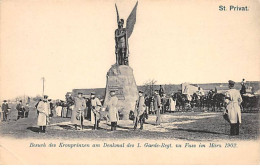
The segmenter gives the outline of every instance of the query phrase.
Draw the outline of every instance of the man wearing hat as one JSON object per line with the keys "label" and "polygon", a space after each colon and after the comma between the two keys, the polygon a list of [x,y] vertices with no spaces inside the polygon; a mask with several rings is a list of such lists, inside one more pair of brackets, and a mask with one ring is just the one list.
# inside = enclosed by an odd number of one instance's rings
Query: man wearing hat
{"label": "man wearing hat", "polygon": [[37,107],[38,112],[39,112],[37,120],[37,124],[40,128],[39,133],[45,133],[46,129],[46,127],[49,123],[50,122],[49,120],[49,116],[51,113],[50,104],[47,99],[48,99],[48,96],[46,95],[44,95],[44,97],[42,101],[40,101]]}
{"label": "man wearing hat", "polygon": [[231,128],[230,129],[230,135],[239,135],[239,124],[241,124],[241,112],[240,105],[242,102],[242,98],[239,91],[235,89],[234,88],[235,82],[231,80],[228,81],[229,85],[229,90],[225,93],[225,97],[226,109],[223,113],[228,115],[228,119],[230,123]]}
{"label": "man wearing hat", "polygon": [[144,114],[146,107],[144,98],[143,93],[143,91],[139,91],[139,96],[136,106],[135,114],[133,115],[135,115],[134,130],[137,128],[138,122],[140,122],[140,129],[143,129],[143,124],[145,119]]}
{"label": "man wearing hat", "polygon": [[119,120],[119,116],[117,107],[118,99],[115,94],[115,91],[110,91],[110,95],[111,97],[109,101],[107,106],[109,113],[109,120],[111,123],[111,131],[117,130],[116,129],[117,123]]}
{"label": "man wearing hat", "polygon": [[241,86],[241,88],[240,93],[243,94],[241,95],[246,94],[246,89],[245,82],[246,84],[245,79],[242,79]]}
{"label": "man wearing hat", "polygon": [[68,94],[68,96],[66,96],[67,108],[67,112],[66,117],[70,118],[71,117],[74,104],[74,101],[71,95],[72,94]]}
{"label": "man wearing hat", "polygon": [[22,100],[20,100],[16,107],[16,108],[18,112],[17,120],[21,118],[24,118],[24,112],[25,110],[23,105],[22,104]]}
{"label": "man wearing hat", "polygon": [[5,99],[2,105],[3,121],[7,121],[8,112],[10,109],[6,100]]}
{"label": "man wearing hat", "polygon": [[161,123],[160,108],[161,110],[161,98],[160,98],[158,90],[155,90],[154,95],[154,109],[156,116],[156,125],[160,125]]}
{"label": "man wearing hat", "polygon": [[24,116],[26,117],[24,118],[28,118],[29,112],[30,111],[29,107],[29,103],[26,103],[26,106],[24,107],[25,111],[23,112],[25,112]]}
{"label": "man wearing hat", "polygon": [[92,92],[91,95],[91,108],[90,106],[91,110],[91,122],[94,126],[93,127],[94,130],[97,130],[99,126],[100,118],[100,110],[102,105],[100,101],[95,95],[96,94]]}
{"label": "man wearing hat", "polygon": [[79,91],[78,96],[77,98],[76,96],[74,100],[75,104],[75,105],[72,111],[71,122],[71,123],[75,125],[75,129],[77,130],[77,126],[80,125],[82,130],[83,128],[84,115],[84,111],[86,108],[86,104],[85,100],[82,96],[82,92],[81,94]]}

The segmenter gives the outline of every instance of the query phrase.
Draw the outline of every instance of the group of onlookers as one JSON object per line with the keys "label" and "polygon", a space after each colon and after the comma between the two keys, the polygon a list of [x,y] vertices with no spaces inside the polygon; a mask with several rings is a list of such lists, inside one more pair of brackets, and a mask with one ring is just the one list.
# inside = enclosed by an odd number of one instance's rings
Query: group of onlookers
{"label": "group of onlookers", "polygon": [[[19,100],[18,104],[16,105],[16,109],[18,113],[17,117],[16,121],[17,120],[21,118],[28,118],[30,109],[29,107],[29,103],[25,103],[27,104],[25,106],[22,102],[22,100]],[[10,116],[11,108],[8,103],[7,100],[4,100],[1,106],[1,120],[4,121],[8,121],[10,120]]]}
{"label": "group of onlookers", "polygon": [[[86,114],[90,114],[89,117],[94,130],[98,129],[101,118],[101,112],[107,111],[106,119],[111,122],[111,131],[116,130],[117,124],[119,120],[119,115],[118,111],[117,106],[118,99],[115,93],[115,91],[111,91],[106,107],[103,106],[99,98],[96,97],[95,93],[91,93],[90,98],[88,99],[84,98],[82,93],[78,93],[78,95],[74,98],[70,95],[66,98],[66,102],[64,101],[58,101],[55,103],[45,95],[39,100],[35,106],[37,110],[37,124],[39,127],[39,132],[45,132],[47,126],[50,122],[50,118],[54,115],[63,117],[67,117],[71,118],[71,122],[75,127],[76,131],[79,126],[83,130],[83,121],[89,116]],[[133,113],[134,125],[135,130],[140,122],[140,129],[143,129],[143,125],[149,114],[156,114],[156,118],[155,122],[157,126],[161,124],[161,113],[165,113],[167,108],[167,111],[175,111],[176,102],[173,98],[173,95],[166,99],[166,95],[162,89],[158,90],[155,90],[153,96],[149,97],[145,95],[143,97],[143,91],[139,91],[139,97],[136,103],[135,109]],[[242,100],[241,94],[238,90],[234,89],[235,82],[229,79],[229,90],[225,94],[225,109],[223,117],[229,122],[231,127],[230,132],[231,135],[239,135],[239,126],[241,123],[241,111],[240,107]],[[21,118],[28,118],[30,109],[28,103],[24,106],[21,99],[16,106],[17,112],[18,112],[17,119],[18,121]],[[10,112],[10,107],[5,99],[1,107],[2,112],[1,117],[3,121],[8,121],[8,115]]]}

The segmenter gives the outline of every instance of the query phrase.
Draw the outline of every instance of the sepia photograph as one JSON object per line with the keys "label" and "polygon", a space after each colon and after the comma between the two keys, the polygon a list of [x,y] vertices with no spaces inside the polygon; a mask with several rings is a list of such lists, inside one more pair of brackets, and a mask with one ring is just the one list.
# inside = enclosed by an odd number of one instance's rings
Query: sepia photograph
{"label": "sepia photograph", "polygon": [[260,143],[259,139],[260,125],[260,1],[256,0],[213,0],[209,1],[205,0],[194,1],[190,0],[111,0],[107,1],[75,0],[29,0],[25,1],[11,0],[1,0],[0,5],[0,112],[0,165],[26,164],[41,165],[52,164],[56,165],[73,164],[95,165],[100,164],[129,165],[199,164],[260,164]]}

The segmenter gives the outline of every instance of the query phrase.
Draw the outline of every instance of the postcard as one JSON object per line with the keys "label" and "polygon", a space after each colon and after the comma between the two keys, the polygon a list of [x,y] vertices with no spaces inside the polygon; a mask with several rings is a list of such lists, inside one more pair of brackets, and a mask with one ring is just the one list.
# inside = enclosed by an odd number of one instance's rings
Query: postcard
{"label": "postcard", "polygon": [[0,5],[0,97],[1,105],[0,135],[0,164],[5,165],[172,165],[230,165],[260,164],[259,118],[260,105],[260,2],[256,0],[156,0],[111,0],[107,1],[75,0],[28,0],[24,1],[14,0],[1,0]]}

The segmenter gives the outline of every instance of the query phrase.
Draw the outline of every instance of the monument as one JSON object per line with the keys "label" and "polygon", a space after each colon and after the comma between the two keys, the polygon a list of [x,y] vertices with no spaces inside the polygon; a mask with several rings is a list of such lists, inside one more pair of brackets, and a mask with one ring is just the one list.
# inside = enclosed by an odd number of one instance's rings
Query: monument
{"label": "monument", "polygon": [[129,16],[126,23],[126,28],[124,28],[124,20],[119,18],[118,8],[115,4],[116,10],[118,27],[115,31],[115,41],[116,45],[115,47],[116,63],[108,70],[106,78],[107,78],[105,95],[104,106],[106,107],[107,102],[111,99],[109,92],[114,90],[118,99],[118,111],[123,115],[123,119],[128,119],[130,111],[134,111],[136,102],[138,98],[138,91],[137,87],[133,73],[133,69],[129,65],[128,59],[129,55],[129,50],[128,39],[131,35],[133,31],[136,20],[136,13],[138,1]]}

